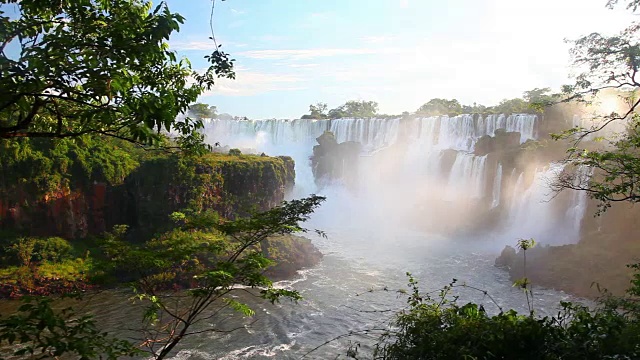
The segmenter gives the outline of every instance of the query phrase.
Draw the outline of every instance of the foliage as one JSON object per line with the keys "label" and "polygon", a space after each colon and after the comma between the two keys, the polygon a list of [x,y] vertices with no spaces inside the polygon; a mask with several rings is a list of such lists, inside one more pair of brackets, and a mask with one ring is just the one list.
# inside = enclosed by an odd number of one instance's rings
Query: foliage
{"label": "foliage", "polygon": [[[292,159],[285,157],[271,157],[245,154],[233,155],[218,153],[210,153],[202,156],[183,156],[176,154],[155,157],[144,162],[129,177],[126,183],[135,198],[139,219],[137,231],[153,231],[151,235],[166,230],[167,215],[182,208],[201,209],[214,209],[223,216],[230,217],[247,207],[257,204],[263,208],[269,203],[279,202],[278,193],[294,180]],[[173,201],[168,201],[157,193],[170,195]]]}
{"label": "foliage", "polygon": [[[568,165],[553,186],[554,190],[573,189],[586,192],[599,203],[599,214],[611,206],[612,202],[628,201],[634,203],[640,201],[640,157],[637,149],[640,144],[640,115],[636,112],[640,101],[636,94],[640,87],[640,83],[637,77],[640,64],[640,43],[638,39],[640,24],[633,23],[617,35],[607,36],[597,33],[593,33],[575,40],[571,53],[574,65],[583,71],[576,78],[575,84],[564,86],[565,101],[578,101],[590,104],[598,100],[597,96],[605,90],[615,89],[627,105],[623,111],[596,115],[593,120],[594,125],[589,128],[575,127],[553,136],[557,139],[573,139],[573,145],[568,151],[565,161]],[[616,123],[624,125],[627,129],[617,134],[603,136],[602,131]],[[628,8],[636,10],[638,1],[628,1]],[[614,6],[618,1],[609,1],[608,6]],[[600,140],[595,143],[588,140]]]}
{"label": "foliage", "polygon": [[228,153],[231,156],[238,156],[242,155],[242,154],[241,150],[233,148],[234,149],[230,149]]}
{"label": "foliage", "polygon": [[0,139],[0,198],[4,198],[8,203],[17,202],[21,199],[24,191],[33,197],[43,197],[54,192],[65,193],[71,188],[85,187],[96,182],[105,182],[113,185],[122,183],[127,175],[139,165],[136,152],[132,145],[116,139],[108,139],[103,137],[86,135],[77,138],[57,139],[30,138],[14,139]]}
{"label": "foliage", "polygon": [[378,109],[378,103],[374,101],[367,101],[363,100],[359,101],[351,100],[353,101],[348,101],[344,104],[334,109],[331,109],[328,113],[328,117],[332,119],[345,118],[367,118],[376,116]]}
{"label": "foliage", "polygon": [[71,355],[76,356],[80,359],[94,359],[98,358],[117,359],[123,356],[132,356],[140,353],[132,344],[126,341],[113,338],[107,334],[98,330],[94,319],[90,316],[76,314],[71,307],[59,310],[54,309],[50,298],[39,298],[26,297],[17,313],[4,318],[0,318],[0,344],[20,344],[13,353],[14,356],[28,356],[32,359],[58,358]]}
{"label": "foliage", "polygon": [[319,102],[320,103],[318,103],[314,105],[313,104],[309,106],[309,114],[304,115],[300,118],[302,119],[326,119],[330,116],[327,114],[328,108],[327,104]]}
{"label": "foliage", "polygon": [[[150,354],[159,359],[166,357],[184,337],[194,333],[192,326],[205,318],[206,314],[214,309],[214,314],[225,308],[235,309],[246,315],[254,314],[251,309],[228,296],[234,291],[249,291],[245,289],[238,289],[237,284],[260,289],[258,296],[273,303],[283,298],[297,300],[301,298],[298,292],[273,288],[271,281],[262,273],[272,263],[268,258],[267,238],[276,235],[282,235],[308,231],[300,225],[325,198],[314,195],[308,198],[286,202],[267,211],[252,213],[250,217],[221,221],[214,213],[193,211],[172,214],[171,218],[176,221],[177,227],[153,239],[141,246],[136,246],[119,240],[117,236],[111,236],[105,244],[105,251],[114,268],[129,274],[137,274],[135,285],[138,293],[136,299],[147,304],[141,342]],[[179,288],[188,288],[187,295]]]}
{"label": "foliage", "polygon": [[[5,248],[5,252],[15,258],[13,262],[23,266],[29,266],[34,262],[48,261],[54,263],[60,262],[70,257],[72,248],[71,244],[67,240],[57,237],[39,238],[25,237],[16,239]],[[5,259],[5,261],[11,262],[11,259]]]}
{"label": "foliage", "polygon": [[36,243],[36,239],[30,238],[20,238],[17,242],[6,248],[7,253],[14,253],[18,260],[22,266],[30,266],[34,253]]}
{"label": "foliage", "polygon": [[453,116],[458,115],[462,113],[462,107],[459,102],[455,99],[450,100],[438,98],[435,98],[428,101],[417,109],[416,114],[423,116],[435,116],[446,115]]}
{"label": "foliage", "polygon": [[[483,306],[474,303],[460,304],[457,296],[453,296],[451,292],[454,287],[458,287],[455,280],[432,297],[431,293],[420,292],[417,281],[409,275],[410,292],[407,301],[408,308],[398,313],[390,329],[383,334],[375,350],[375,358],[384,359],[594,359],[634,359],[640,357],[640,309],[636,297],[624,298],[604,297],[596,309],[568,302],[561,302],[558,314],[551,317],[535,317],[532,312],[529,316],[520,315],[514,310],[503,311],[499,306],[499,313],[492,315]],[[630,291],[634,295],[638,290],[637,282]]]}
{"label": "foliage", "polygon": [[550,105],[554,101],[555,97],[549,94],[550,88],[536,88],[523,93],[523,98],[504,99],[497,105],[488,107],[484,105],[475,103],[472,105],[461,105],[457,99],[449,99],[433,98],[416,110],[415,114],[419,116],[440,116],[445,115],[450,116],[454,116],[462,114],[506,114],[529,113],[533,111],[541,111],[542,107]]}
{"label": "foliage", "polygon": [[188,115],[192,116],[196,119],[206,119],[204,118],[215,119],[217,116],[217,107],[213,105],[210,105],[202,103],[196,103],[189,106],[188,111]]}
{"label": "foliage", "polygon": [[[174,228],[141,245],[122,241],[128,227],[118,226],[106,236],[102,245],[107,260],[101,270],[135,275],[136,300],[147,304],[141,331],[141,346],[157,359],[165,358],[184,337],[202,331],[191,328],[196,324],[217,314],[224,309],[234,310],[245,316],[252,316],[255,312],[229,295],[234,291],[247,291],[272,303],[285,299],[300,300],[300,295],[294,291],[272,288],[272,282],[264,274],[264,270],[273,263],[264,254],[269,251],[263,246],[270,237],[309,231],[301,226],[325,198],[315,195],[308,198],[290,201],[265,212],[255,212],[249,217],[232,221],[220,219],[215,212],[189,210],[171,213],[170,219],[176,224]],[[16,355],[28,354],[38,358],[74,355],[84,359],[103,358],[113,359],[137,354],[135,348],[128,342],[114,339],[98,331],[93,317],[76,315],[70,307],[61,311],[54,310],[50,299],[33,299],[26,296],[18,313],[0,320],[0,342],[17,343]],[[240,288],[236,285],[243,285],[249,288]],[[212,328],[204,331],[217,331]]]}
{"label": "foliage", "polygon": [[519,98],[515,98],[513,99],[506,99],[502,100],[499,104],[489,110],[495,113],[509,114],[513,114],[531,112],[530,104],[523,99]]}
{"label": "foliage", "polygon": [[187,59],[177,59],[175,52],[169,50],[168,40],[171,34],[177,31],[184,20],[182,16],[169,10],[165,2],[153,8],[151,2],[146,0],[64,1],[31,0],[27,1],[0,0],[0,21],[0,138],[33,137],[73,137],[85,134],[101,134],[147,144],[157,144],[162,142],[161,130],[174,131],[185,137],[191,137],[203,123],[189,118],[176,122],[177,115],[187,109],[203,91],[212,87],[216,76],[234,78],[233,61],[219,49],[205,58],[211,66],[202,73],[195,72]]}
{"label": "foliage", "polygon": [[543,88],[535,88],[531,90],[524,92],[523,97],[524,100],[529,103],[529,107],[533,109],[538,111],[542,111],[546,107],[550,106],[559,100],[557,94],[549,94],[551,91],[551,89],[547,87]]}

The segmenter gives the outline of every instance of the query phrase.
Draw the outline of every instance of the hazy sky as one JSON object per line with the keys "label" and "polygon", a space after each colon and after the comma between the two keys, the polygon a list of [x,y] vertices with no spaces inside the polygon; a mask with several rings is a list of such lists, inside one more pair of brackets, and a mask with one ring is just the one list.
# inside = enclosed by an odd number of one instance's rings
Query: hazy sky
{"label": "hazy sky", "polygon": [[[201,101],[218,106],[219,111],[254,118],[296,118],[307,112],[309,104],[321,101],[334,108],[348,100],[376,100],[382,113],[398,113],[415,110],[433,97],[456,98],[464,104],[479,103],[492,106],[502,99],[521,96],[522,92],[537,87],[557,87],[569,82],[569,46],[563,40],[596,31],[613,33],[630,23],[635,17],[621,8],[613,11],[605,8],[605,0],[217,0],[214,16],[215,35],[219,43],[236,59],[237,79],[220,81],[214,90],[202,97]],[[210,0],[168,0],[170,8],[186,17],[186,22],[180,33],[171,39],[171,47],[190,59],[196,68],[205,68],[204,56],[213,50],[209,28]]]}

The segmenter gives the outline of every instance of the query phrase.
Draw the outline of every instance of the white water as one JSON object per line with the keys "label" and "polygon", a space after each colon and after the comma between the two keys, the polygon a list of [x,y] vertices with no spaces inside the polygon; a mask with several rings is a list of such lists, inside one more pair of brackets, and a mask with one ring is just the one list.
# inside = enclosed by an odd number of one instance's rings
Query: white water
{"label": "white water", "polygon": [[[508,216],[501,215],[504,225],[494,232],[497,248],[514,243],[516,239],[535,236],[539,242],[558,244],[576,242],[579,237],[579,225],[586,207],[586,198],[580,194],[574,194],[569,205],[564,205],[557,201],[548,201],[551,195],[546,183],[549,174],[545,167],[550,164],[532,164],[540,168],[524,177],[523,170],[511,169],[511,177],[503,179],[503,163],[491,164],[492,174],[488,173],[489,156],[474,156],[473,151],[477,139],[486,135],[493,136],[497,129],[520,132],[520,143],[537,138],[537,119],[535,115],[515,114],[510,116],[492,115],[484,117],[467,115],[432,117],[412,119],[391,118],[381,119],[287,120],[210,120],[205,129],[208,141],[274,155],[288,155],[294,158],[296,165],[296,187],[292,197],[301,197],[313,193],[325,193],[329,189],[316,187],[309,161],[316,138],[326,131],[332,131],[339,142],[356,141],[363,145],[363,155],[359,171],[361,179],[352,199],[342,196],[341,207],[351,210],[351,217],[361,217],[375,207],[387,218],[412,218],[423,231],[436,223],[450,229],[467,225],[468,220],[489,211],[497,211],[501,208],[507,209]],[[572,226],[565,226],[561,234],[554,231],[568,221]],[[341,186],[335,180],[332,186]],[[564,213],[558,218],[553,214]]]}
{"label": "white water", "polygon": [[493,184],[492,201],[491,207],[493,208],[497,207],[500,203],[500,200],[502,188],[502,164],[498,164]]}

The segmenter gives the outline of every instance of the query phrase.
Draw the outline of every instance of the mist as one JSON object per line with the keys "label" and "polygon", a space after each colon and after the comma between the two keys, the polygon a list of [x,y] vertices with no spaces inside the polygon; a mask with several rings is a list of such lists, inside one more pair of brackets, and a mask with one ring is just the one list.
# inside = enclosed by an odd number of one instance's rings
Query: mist
{"label": "mist", "polygon": [[[562,166],[549,161],[527,157],[526,150],[521,150],[524,144],[539,139],[541,120],[537,115],[516,114],[512,115],[469,115],[404,118],[315,120],[211,120],[205,128],[209,140],[224,139],[222,144],[258,153],[292,156],[296,163],[296,185],[289,198],[298,198],[313,193],[327,196],[327,202],[312,218],[313,225],[330,233],[336,229],[392,235],[399,232],[414,232],[471,243],[488,251],[498,251],[506,245],[512,245],[520,238],[535,237],[540,243],[558,245],[576,243],[579,238],[579,228],[586,206],[586,195],[578,193],[553,194],[548,186]],[[311,160],[316,139],[326,131],[332,131],[338,143],[357,142],[363,146],[356,160],[338,160],[342,177],[314,177]],[[500,150],[491,151],[487,142],[504,140],[511,143],[500,144]]]}

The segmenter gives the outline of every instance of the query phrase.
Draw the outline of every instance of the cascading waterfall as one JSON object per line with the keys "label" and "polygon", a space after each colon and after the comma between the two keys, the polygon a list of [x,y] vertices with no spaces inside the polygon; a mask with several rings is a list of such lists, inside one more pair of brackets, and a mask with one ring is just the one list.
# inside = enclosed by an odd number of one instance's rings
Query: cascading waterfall
{"label": "cascading waterfall", "polygon": [[505,232],[514,238],[528,238],[543,239],[544,244],[556,245],[577,243],[579,241],[580,225],[586,210],[587,196],[585,192],[574,191],[570,193],[570,200],[564,212],[558,209],[557,203],[563,201],[561,197],[551,191],[549,185],[564,169],[564,164],[554,163],[543,169],[536,169],[532,184],[525,190],[520,176],[514,190],[514,200],[511,205],[511,217],[510,226]]}
{"label": "cascading waterfall", "polygon": [[[412,212],[408,205],[426,209],[435,223],[438,215],[445,218],[454,218],[438,212],[443,200],[450,209],[469,209],[470,213],[455,214],[462,225],[466,216],[474,216],[472,208],[484,211],[507,211],[509,221],[518,228],[508,227],[501,236],[507,244],[520,237],[537,237],[543,242],[574,242],[578,239],[580,224],[587,201],[581,194],[575,194],[573,201],[564,211],[561,221],[569,221],[572,225],[561,238],[552,230],[563,226],[558,220],[549,215],[554,204],[544,201],[547,194],[543,178],[558,168],[553,164],[547,169],[536,172],[532,181],[526,181],[522,170],[510,169],[510,177],[503,179],[504,165],[493,158],[489,167],[489,155],[478,156],[473,153],[476,142],[483,136],[494,136],[498,129],[520,133],[520,143],[537,138],[537,116],[528,114],[479,116],[475,115],[441,116],[407,119],[402,118],[307,120],[212,120],[206,123],[205,133],[210,143],[219,142],[224,145],[275,155],[289,155],[296,161],[296,190],[292,197],[298,197],[325,191],[316,187],[309,160],[317,137],[327,130],[333,132],[338,142],[354,141],[362,144],[367,161],[360,161],[359,170],[361,181],[357,196],[349,197],[350,201],[359,201],[368,206],[367,212],[378,204],[399,217]],[[549,226],[541,230],[539,225],[543,222]]]}
{"label": "cascading waterfall", "polygon": [[496,176],[495,176],[493,184],[492,201],[491,207],[493,208],[497,207],[500,203],[500,199],[502,187],[502,164],[498,164],[498,166],[496,170]]}
{"label": "cascading waterfall", "polygon": [[450,173],[446,195],[446,200],[453,200],[460,199],[461,196],[468,195],[472,198],[480,198],[484,195],[483,192],[485,185],[486,173],[486,169],[485,165],[487,156],[475,156],[465,153],[458,153]]}
{"label": "cascading waterfall", "polygon": [[484,117],[477,115],[461,115],[453,117],[444,116],[440,116],[421,118],[415,120],[420,128],[418,142],[436,145],[438,149],[451,149],[467,151],[472,151],[476,141],[481,137],[486,135],[494,136],[496,130],[503,129],[508,132],[519,132],[521,135],[521,144],[528,140],[537,138],[536,130],[537,116],[528,114],[517,114],[509,116],[499,115],[490,115]]}

